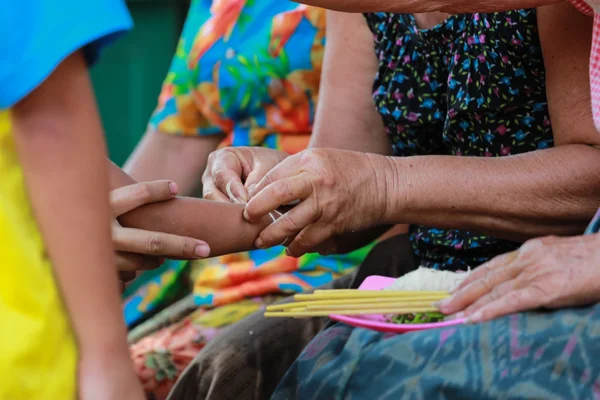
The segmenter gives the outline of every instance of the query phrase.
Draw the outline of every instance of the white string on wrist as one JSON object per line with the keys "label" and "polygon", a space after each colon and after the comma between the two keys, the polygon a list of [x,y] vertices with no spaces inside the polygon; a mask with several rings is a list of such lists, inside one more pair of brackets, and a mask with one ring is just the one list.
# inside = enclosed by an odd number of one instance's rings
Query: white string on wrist
{"label": "white string on wrist", "polygon": [[[231,187],[232,181],[229,181],[226,186],[226,191],[229,198],[232,203],[240,204],[244,205],[248,204],[244,200],[237,198],[232,194]],[[283,214],[277,210],[275,210],[267,215],[272,219],[272,223],[276,222],[279,217],[283,216]],[[289,238],[287,238],[282,242],[281,246],[285,246]]]}

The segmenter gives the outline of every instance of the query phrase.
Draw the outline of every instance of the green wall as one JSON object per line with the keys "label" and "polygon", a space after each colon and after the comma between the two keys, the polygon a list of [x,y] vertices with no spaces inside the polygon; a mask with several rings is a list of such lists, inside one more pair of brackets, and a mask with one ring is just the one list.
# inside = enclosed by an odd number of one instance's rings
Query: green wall
{"label": "green wall", "polygon": [[129,0],[128,5],[134,20],[135,26],[133,30],[125,35],[105,51],[98,65],[93,68],[91,73],[101,115],[106,133],[110,158],[117,164],[122,165],[145,131],[149,116],[155,108],[161,84],[166,74],[176,47],[189,4],[189,0]]}

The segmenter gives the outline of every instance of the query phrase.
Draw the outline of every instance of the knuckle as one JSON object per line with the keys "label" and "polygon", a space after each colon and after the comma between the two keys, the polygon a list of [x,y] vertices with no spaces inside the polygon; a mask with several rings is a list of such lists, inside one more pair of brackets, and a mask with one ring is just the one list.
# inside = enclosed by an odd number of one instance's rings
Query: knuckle
{"label": "knuckle", "polygon": [[298,223],[293,217],[286,214],[283,215],[285,216],[281,218],[285,228],[287,232],[295,232],[300,228]]}
{"label": "knuckle", "polygon": [[275,182],[274,181],[272,175],[268,173],[262,178],[263,187],[265,187],[270,185]]}
{"label": "knuckle", "polygon": [[195,246],[191,241],[187,240],[183,240],[180,247],[180,251],[182,255],[192,255],[195,251]]}
{"label": "knuckle", "polygon": [[529,240],[522,245],[518,254],[518,257],[530,256],[540,254],[543,250],[545,246],[543,239],[536,238]]}
{"label": "knuckle", "polygon": [[236,151],[234,148],[230,147],[224,147],[223,149],[219,149],[216,153],[220,154],[221,155],[233,155],[237,152]]}
{"label": "knuckle", "polygon": [[157,236],[152,236],[147,240],[146,247],[148,253],[154,255],[158,255],[162,253],[165,249],[165,244],[161,237]]}
{"label": "knuckle", "polygon": [[504,294],[500,289],[499,287],[494,287],[490,292],[490,300],[493,301],[500,299]]}
{"label": "knuckle", "polygon": [[311,247],[310,238],[308,238],[306,234],[302,233],[301,233],[296,237],[295,242],[299,248],[305,249]]}
{"label": "knuckle", "polygon": [[307,149],[303,150],[300,154],[300,162],[304,164],[309,163],[312,159],[314,156],[316,152],[316,149],[312,148],[311,149]]}
{"label": "knuckle", "polygon": [[291,191],[289,184],[285,181],[281,181],[279,182],[273,186],[273,195],[277,197],[278,198],[286,197]]}
{"label": "knuckle", "polygon": [[480,282],[481,285],[486,291],[494,293],[496,289],[493,284],[491,274],[487,273],[481,277]]}
{"label": "knuckle", "polygon": [[504,300],[505,304],[511,309],[517,309],[522,306],[525,300],[523,293],[524,292],[517,292],[509,296],[506,296]]}
{"label": "knuckle", "polygon": [[207,189],[203,191],[203,198],[210,200],[213,200],[216,196],[215,192],[213,190]]}
{"label": "knuckle", "polygon": [[223,168],[218,168],[220,169],[215,170],[213,174],[214,179],[217,183],[219,185],[223,184],[223,183],[226,178],[227,174],[227,170]]}
{"label": "knuckle", "polygon": [[216,151],[211,152],[208,157],[207,161],[208,165],[210,165],[214,162],[218,155],[219,151],[220,150],[216,150]]}

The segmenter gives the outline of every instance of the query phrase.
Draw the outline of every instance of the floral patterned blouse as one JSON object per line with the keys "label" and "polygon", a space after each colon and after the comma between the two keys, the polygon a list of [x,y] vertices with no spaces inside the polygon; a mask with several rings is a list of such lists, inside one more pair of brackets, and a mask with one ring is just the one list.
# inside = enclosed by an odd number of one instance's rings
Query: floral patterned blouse
{"label": "floral patterned blouse", "polygon": [[[502,157],[554,146],[545,93],[545,70],[538,36],[535,10],[520,10],[502,13],[453,15],[442,23],[430,29],[419,29],[412,15],[383,13],[367,14],[366,19],[375,38],[375,52],[381,63],[374,85],[373,97],[393,144],[395,156],[438,155],[485,157]],[[517,248],[518,244],[470,232],[413,225],[410,231],[414,252],[424,265],[453,270],[476,266],[494,256]]]}
{"label": "floral patterned blouse", "polygon": [[304,6],[290,1],[228,0],[193,0],[178,47],[160,95],[158,106],[150,121],[152,127],[162,132],[180,135],[203,135],[226,134],[224,145],[261,145],[294,153],[306,148],[311,133],[318,90],[325,39],[325,10]]}

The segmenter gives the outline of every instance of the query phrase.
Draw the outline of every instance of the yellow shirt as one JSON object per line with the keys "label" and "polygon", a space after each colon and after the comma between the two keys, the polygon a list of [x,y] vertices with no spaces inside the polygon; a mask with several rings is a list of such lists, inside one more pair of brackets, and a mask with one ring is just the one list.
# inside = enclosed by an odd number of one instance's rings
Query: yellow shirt
{"label": "yellow shirt", "polygon": [[55,282],[51,264],[45,253],[44,245],[31,210],[25,188],[22,171],[18,162],[10,127],[8,112],[0,110],[0,400],[66,400],[75,398],[77,353],[74,337]]}

